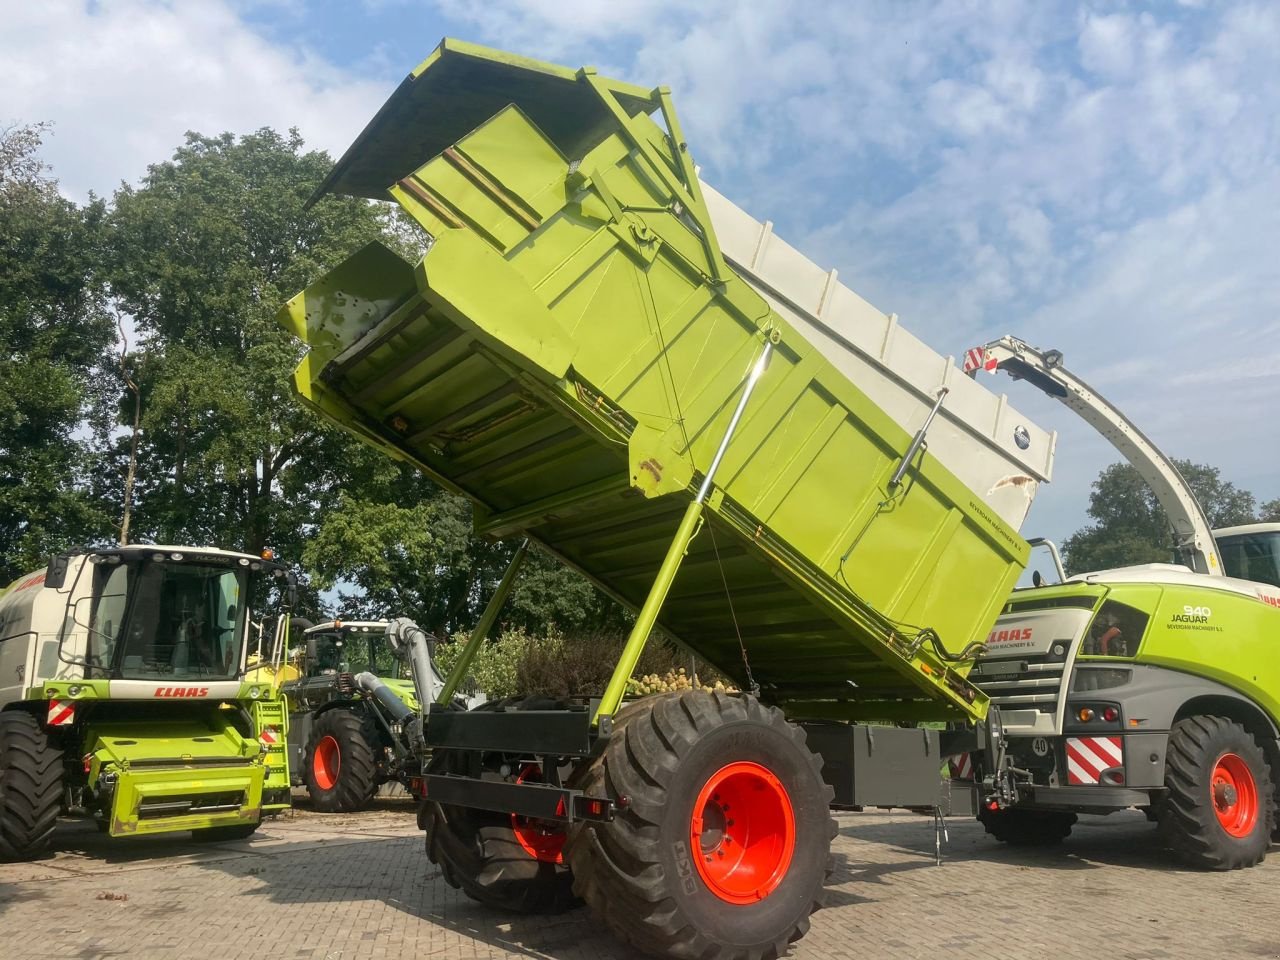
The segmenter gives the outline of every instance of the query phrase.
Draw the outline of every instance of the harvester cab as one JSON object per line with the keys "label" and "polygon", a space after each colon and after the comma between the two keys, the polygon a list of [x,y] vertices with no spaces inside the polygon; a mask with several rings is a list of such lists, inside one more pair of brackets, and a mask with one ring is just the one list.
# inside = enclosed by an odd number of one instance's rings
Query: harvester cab
{"label": "harvester cab", "polygon": [[274,676],[284,647],[286,616],[269,633],[268,620],[255,625],[250,605],[276,585],[283,603],[293,596],[292,578],[285,567],[260,557],[210,548],[137,545],[68,553],[53,558],[47,569],[19,578],[0,598],[0,780],[28,783],[28,790],[5,789],[0,810],[0,858],[21,859],[37,855],[50,844],[54,821],[61,812],[84,812],[114,837],[189,830],[206,839],[248,836],[264,815],[289,806],[289,780],[283,742],[287,720]]}
{"label": "harvester cab", "polygon": [[1213,530],[1220,551],[1224,568],[1229,576],[1280,587],[1280,522],[1248,524]]}
{"label": "harvester cab", "polygon": [[[315,808],[325,812],[349,812],[369,803],[380,785],[390,782],[408,783],[421,767],[416,745],[421,742],[421,695],[429,703],[444,685],[430,660],[435,640],[405,619],[389,621],[329,621],[305,628],[301,646],[291,652],[290,661],[299,665],[300,675],[282,685],[290,710],[289,750],[295,785],[305,786]],[[418,674],[422,674],[422,695],[417,691]]]}
{"label": "harvester cab", "polygon": [[1016,785],[1014,802],[1006,809],[984,811],[983,822],[998,839],[1022,843],[1053,842],[1067,835],[1079,812],[1105,813],[1130,807],[1147,809],[1170,847],[1193,865],[1218,869],[1252,866],[1264,857],[1272,836],[1280,768],[1280,664],[1273,654],[1273,639],[1280,630],[1280,579],[1275,557],[1280,525],[1259,524],[1215,531],[1174,463],[1118,409],[1067,369],[1060,351],[1037,349],[1012,336],[970,351],[969,371],[1004,371],[1060,400],[1104,435],[1148,483],[1169,518],[1180,563],[1155,563],[1060,577],[1063,582],[1014,591],[987,639],[987,651],[970,676],[1000,710]]}

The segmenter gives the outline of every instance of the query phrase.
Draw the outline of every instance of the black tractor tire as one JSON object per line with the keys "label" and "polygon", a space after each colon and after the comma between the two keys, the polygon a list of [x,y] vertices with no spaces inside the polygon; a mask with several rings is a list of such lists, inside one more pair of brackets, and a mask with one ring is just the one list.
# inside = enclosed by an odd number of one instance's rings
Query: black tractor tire
{"label": "black tractor tire", "polygon": [[1223,871],[1255,866],[1265,858],[1276,823],[1276,804],[1269,769],[1262,749],[1248,731],[1236,722],[1221,717],[1195,716],[1176,721],[1171,731],[1166,756],[1165,779],[1166,795],[1158,810],[1158,830],[1164,842],[1186,864],[1203,869]]}
{"label": "black tractor tire", "polygon": [[314,808],[319,812],[334,813],[358,811],[369,804],[376,788],[376,767],[373,747],[366,738],[363,712],[344,709],[331,709],[319,716],[313,724],[304,754],[303,779]]}
{"label": "black tractor tire", "polygon": [[246,839],[252,836],[258,829],[261,821],[250,824],[243,824],[199,829],[192,831],[192,840],[198,842],[225,842]]}
{"label": "black tractor tire", "polygon": [[[534,914],[558,914],[582,905],[573,891],[573,877],[564,857],[537,860],[518,839],[512,815],[424,801],[418,820],[426,832],[426,850],[429,860],[439,866],[444,880],[473,900],[506,912]],[[564,705],[548,697],[504,698],[482,704],[477,710],[555,709]],[[431,772],[450,772],[457,757],[445,751],[436,751],[429,768]]]}
{"label": "black tractor tire", "polygon": [[36,859],[48,850],[63,801],[63,752],[51,739],[35,717],[25,712],[13,711],[0,714],[0,861],[16,862]]}
{"label": "black tractor tire", "polygon": [[807,748],[804,731],[752,697],[689,691],[644,698],[620,710],[604,752],[573,781],[590,796],[607,796],[620,807],[612,821],[583,821],[573,827],[566,847],[578,894],[618,936],[646,953],[691,960],[775,960],[808,931],[810,914],[822,906],[824,886],[832,867],[830,847],[837,828],[828,808],[834,792],[821,779],[821,760]]}
{"label": "black tractor tire", "polygon": [[983,808],[978,818],[987,833],[999,841],[1014,846],[1032,847],[1037,846],[1051,846],[1061,843],[1070,833],[1078,818],[1075,813],[1068,812],[1019,809],[1015,808],[993,811]]}

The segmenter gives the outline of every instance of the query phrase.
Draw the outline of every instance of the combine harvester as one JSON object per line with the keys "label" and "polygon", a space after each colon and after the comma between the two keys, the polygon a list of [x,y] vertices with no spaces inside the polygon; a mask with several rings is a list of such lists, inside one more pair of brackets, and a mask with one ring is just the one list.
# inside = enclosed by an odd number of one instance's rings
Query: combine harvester
{"label": "combine harvester", "polygon": [[286,568],[265,558],[211,548],[136,545],[71,552],[54,557],[46,569],[21,577],[0,594],[0,860],[31,860],[49,849],[60,814],[86,815],[113,838],[191,831],[197,840],[244,839],[258,828],[264,816],[290,807],[285,703],[274,678],[286,643],[287,614],[278,618],[275,633],[254,627],[249,597],[276,581],[290,600],[295,588]]}
{"label": "combine harvester", "polygon": [[[1001,747],[998,719],[967,673],[1028,560],[1029,546],[1017,533],[1037,488],[1050,474],[1055,439],[930,349],[699,181],[666,89],[643,88],[448,40],[402,83],[317,192],[393,199],[426,230],[425,255],[413,265],[375,242],[290,301],[281,319],[309,348],[295,375],[299,395],[325,417],[474,502],[476,532],[492,538],[523,537],[572,566],[636,612],[636,622],[602,697],[576,704],[526,698],[457,711],[452,697],[504,601],[527,549],[521,546],[451,674],[424,718],[429,766],[416,782],[429,853],[449,881],[480,901],[519,911],[563,910],[581,896],[618,935],[645,951],[673,957],[775,958],[804,933],[821,898],[835,829],[828,806],[909,806],[973,815],[981,803],[1013,803],[1012,773],[994,760],[985,784],[941,780],[943,755]],[[625,685],[652,630],[660,629],[734,679],[742,695],[687,692],[623,703]],[[949,720],[950,730],[900,725]]]}

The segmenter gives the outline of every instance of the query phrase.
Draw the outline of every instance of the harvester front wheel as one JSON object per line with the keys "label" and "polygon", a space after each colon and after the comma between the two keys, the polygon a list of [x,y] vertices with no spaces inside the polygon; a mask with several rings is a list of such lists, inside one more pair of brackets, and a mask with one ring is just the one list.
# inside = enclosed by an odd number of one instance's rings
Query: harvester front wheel
{"label": "harvester front wheel", "polygon": [[752,697],[690,691],[646,698],[621,710],[604,753],[574,784],[591,796],[608,795],[620,808],[612,822],[582,822],[572,832],[567,849],[577,892],[618,935],[645,952],[707,960],[773,960],[808,931],[810,913],[820,907],[836,828],[828,810],[833,791],[821,780],[821,760],[807,748],[803,731]]}
{"label": "harvester front wheel", "polygon": [[988,834],[997,840],[1015,846],[1051,846],[1062,842],[1070,833],[1078,818],[1075,813],[1067,812],[1019,809],[1014,808],[994,811],[983,809],[978,818]]}
{"label": "harvester front wheel", "polygon": [[35,859],[48,849],[62,803],[63,753],[51,740],[36,718],[26,712],[14,711],[0,714],[0,861],[22,861]]}
{"label": "harvester front wheel", "polygon": [[362,715],[348,709],[332,709],[320,715],[313,725],[304,755],[303,776],[309,795],[316,810],[329,813],[349,812],[361,809],[369,803],[376,789],[376,769],[373,746],[366,739]]}
{"label": "harvester front wheel", "polygon": [[1254,866],[1265,858],[1275,825],[1275,801],[1266,757],[1252,735],[1239,724],[1223,717],[1195,716],[1177,721],[1170,734],[1166,756],[1165,784],[1168,791],[1158,810],[1158,829],[1163,839],[1178,857],[1192,866],[1213,870],[1230,870]]}

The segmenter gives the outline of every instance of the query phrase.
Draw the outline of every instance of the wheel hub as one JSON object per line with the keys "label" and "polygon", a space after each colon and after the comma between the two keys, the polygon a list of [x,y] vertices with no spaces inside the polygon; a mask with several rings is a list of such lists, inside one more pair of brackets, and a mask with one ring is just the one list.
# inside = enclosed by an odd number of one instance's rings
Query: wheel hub
{"label": "wheel hub", "polygon": [[[517,841],[528,855],[539,862],[560,864],[564,862],[563,849],[567,838],[564,823],[527,817],[513,813],[511,817],[512,829]],[[542,773],[539,764],[525,764],[516,779],[516,783],[543,781]]]}
{"label": "wheel hub", "polygon": [[776,776],[759,764],[739,761],[721,768],[708,779],[694,804],[690,828],[690,848],[696,852],[695,861],[702,880],[716,897],[731,904],[755,904],[773,893],[785,878],[795,849],[795,823],[792,805],[786,788]]}
{"label": "wheel hub", "polygon": [[1260,808],[1258,791],[1253,774],[1246,761],[1235,753],[1226,753],[1219,758],[1214,767],[1211,782],[1211,793],[1215,814],[1222,829],[1231,837],[1242,838],[1249,836],[1256,826]]}
{"label": "wheel hub", "polygon": [[313,775],[317,786],[323,790],[332,790],[337,782],[341,766],[341,752],[338,742],[333,736],[327,735],[317,743],[313,757]]}

